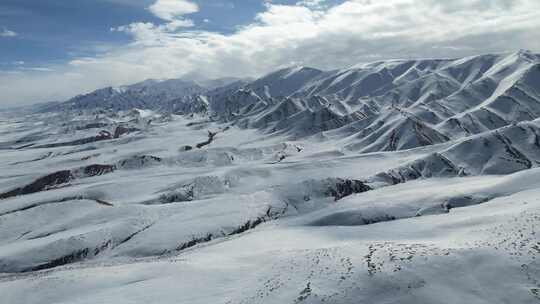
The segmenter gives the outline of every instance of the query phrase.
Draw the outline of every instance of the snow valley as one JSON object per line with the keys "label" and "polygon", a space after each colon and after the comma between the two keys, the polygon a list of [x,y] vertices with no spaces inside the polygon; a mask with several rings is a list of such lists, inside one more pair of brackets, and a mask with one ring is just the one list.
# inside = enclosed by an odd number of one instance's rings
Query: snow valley
{"label": "snow valley", "polygon": [[328,71],[305,67],[284,68],[257,79],[228,78],[200,82],[185,79],[147,80],[133,85],[105,88],[63,101],[0,112],[0,295],[5,303],[442,303],[537,303],[540,299],[540,81],[540,55],[527,51],[452,59],[388,60]]}

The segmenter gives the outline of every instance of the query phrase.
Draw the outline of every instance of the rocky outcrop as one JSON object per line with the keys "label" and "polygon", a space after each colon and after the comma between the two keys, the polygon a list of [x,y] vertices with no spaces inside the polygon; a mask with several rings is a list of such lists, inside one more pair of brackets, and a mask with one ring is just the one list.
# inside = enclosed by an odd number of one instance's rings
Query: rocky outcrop
{"label": "rocky outcrop", "polygon": [[150,155],[136,155],[129,158],[119,161],[117,164],[118,167],[124,169],[134,169],[146,167],[155,165],[162,162],[162,158]]}
{"label": "rocky outcrop", "polygon": [[7,192],[0,194],[0,199],[5,199],[10,197],[28,194],[44,191],[51,189],[59,185],[67,183],[73,178],[71,170],[61,170],[47,175],[37,179],[33,182],[25,186],[17,188]]}
{"label": "rocky outcrop", "polygon": [[343,198],[352,194],[365,192],[373,189],[364,183],[364,182],[357,180],[344,179],[338,178],[335,183],[330,185],[325,193],[328,196],[332,196],[337,201]]}
{"label": "rocky outcrop", "polygon": [[134,132],[140,131],[140,129],[132,127],[122,126],[124,125],[120,125],[116,127],[113,137],[115,138],[119,138],[120,136]]}
{"label": "rocky outcrop", "polygon": [[84,138],[73,141],[48,144],[41,145],[37,146],[33,146],[33,148],[51,148],[67,146],[72,146],[88,144],[89,143],[101,141],[113,139],[113,138],[112,134],[108,131],[104,130],[101,130],[96,136]]}
{"label": "rocky outcrop", "polygon": [[214,132],[208,131],[208,139],[205,141],[197,144],[196,146],[198,149],[202,148],[202,147],[210,144],[214,139],[214,138],[217,134],[217,132]]}
{"label": "rocky outcrop", "polygon": [[117,168],[113,165],[107,165],[93,164],[91,165],[71,170],[63,170],[52,173],[39,178],[27,185],[0,194],[0,199],[4,199],[16,196],[24,195],[54,189],[68,184],[72,180],[76,179],[101,175],[113,172]]}

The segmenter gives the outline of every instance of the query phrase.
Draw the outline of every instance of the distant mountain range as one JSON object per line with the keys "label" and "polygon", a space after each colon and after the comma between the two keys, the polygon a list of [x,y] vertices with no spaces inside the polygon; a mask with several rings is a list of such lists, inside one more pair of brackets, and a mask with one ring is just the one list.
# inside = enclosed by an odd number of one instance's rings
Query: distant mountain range
{"label": "distant mountain range", "polygon": [[268,133],[286,134],[294,138],[316,135],[323,137],[343,138],[348,148],[364,152],[399,150],[447,142],[451,140],[496,129],[522,121],[533,120],[540,116],[540,55],[527,51],[505,54],[492,54],[453,59],[391,60],[359,65],[347,69],[327,71],[306,67],[295,67],[282,69],[252,81],[231,78],[209,81],[202,83],[177,79],[165,80],[148,80],[129,86],[103,88],[87,94],[77,96],[63,103],[52,104],[47,110],[90,110],[99,108],[117,110],[136,108],[186,114],[197,113],[241,126],[260,129]]}

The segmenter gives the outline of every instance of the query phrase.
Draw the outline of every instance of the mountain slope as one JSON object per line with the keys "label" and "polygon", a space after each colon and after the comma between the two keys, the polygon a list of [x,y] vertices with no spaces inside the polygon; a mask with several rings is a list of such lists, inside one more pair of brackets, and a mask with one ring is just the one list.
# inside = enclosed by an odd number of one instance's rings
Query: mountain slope
{"label": "mountain slope", "polygon": [[16,304],[81,303],[333,303],[342,304],[365,303],[536,303],[540,297],[540,224],[540,56],[528,51],[451,59],[391,60],[353,66],[347,69],[324,71],[302,67],[283,69],[252,81],[217,80],[201,85],[193,82],[149,80],[132,86],[103,89],[33,113],[0,111],[0,292],[3,302]]}

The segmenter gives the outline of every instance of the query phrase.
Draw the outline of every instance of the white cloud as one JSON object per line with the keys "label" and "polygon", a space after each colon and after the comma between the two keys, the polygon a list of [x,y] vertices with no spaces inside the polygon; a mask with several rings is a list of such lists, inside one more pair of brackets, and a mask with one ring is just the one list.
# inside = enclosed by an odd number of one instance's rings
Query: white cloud
{"label": "white cloud", "polygon": [[158,0],[148,8],[154,15],[168,22],[159,25],[149,22],[137,22],[115,28],[111,28],[112,31],[124,32],[131,35],[141,44],[148,45],[149,42],[154,43],[155,41],[159,42],[161,37],[163,34],[175,32],[182,28],[194,27],[193,21],[184,17],[184,15],[195,13],[199,10],[197,4],[184,0]]}
{"label": "white cloud", "polygon": [[174,20],[164,25],[166,30],[172,32],[184,27],[193,27],[194,25],[193,21],[189,19],[177,19],[179,20]]}
{"label": "white cloud", "polygon": [[14,37],[18,35],[16,32],[3,28],[4,29],[0,30],[0,37]]}
{"label": "white cloud", "polygon": [[28,68],[20,68],[23,70],[27,70],[39,72],[53,72],[54,70],[54,69],[46,67],[30,67]]}
{"label": "white cloud", "polygon": [[[147,78],[169,78],[187,75],[193,77],[256,76],[286,65],[299,64],[328,69],[353,65],[362,62],[388,58],[429,57],[453,57],[482,53],[524,49],[540,50],[540,41],[537,37],[540,26],[540,0],[463,0],[449,1],[427,0],[388,0],[384,1],[350,0],[338,5],[324,8],[309,6],[306,0],[296,5],[280,5],[268,3],[264,11],[257,15],[252,24],[240,28],[235,32],[227,35],[214,32],[187,30],[184,15],[195,10],[180,6],[166,14],[163,6],[160,14],[166,22],[160,25],[149,23],[135,23],[114,29],[130,34],[133,40],[130,45],[112,50],[94,58],[80,58],[64,66],[51,67],[55,72],[37,74],[29,72],[23,75],[0,75],[0,91],[14,102],[32,101],[44,96],[48,99],[59,99],[108,85],[118,85],[137,81]],[[308,1],[312,4],[322,4],[318,1]],[[20,92],[20,87],[25,87],[24,92]]]}
{"label": "white cloud", "polygon": [[325,7],[326,6],[325,4],[326,0],[304,0],[297,2],[297,5],[308,6],[308,7],[320,9]]}
{"label": "white cloud", "polygon": [[197,12],[199,10],[198,5],[190,1],[182,0],[158,0],[148,8],[152,13],[163,20],[172,21],[176,19],[185,15]]}

